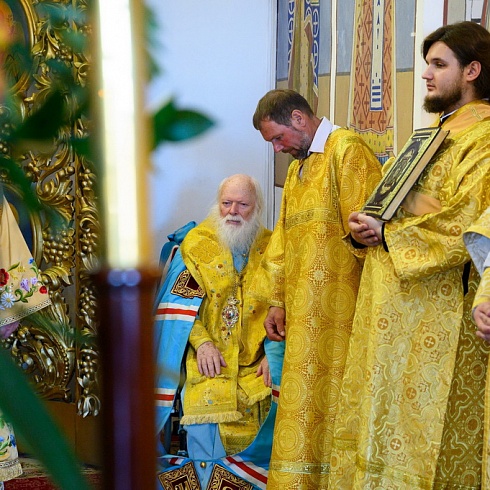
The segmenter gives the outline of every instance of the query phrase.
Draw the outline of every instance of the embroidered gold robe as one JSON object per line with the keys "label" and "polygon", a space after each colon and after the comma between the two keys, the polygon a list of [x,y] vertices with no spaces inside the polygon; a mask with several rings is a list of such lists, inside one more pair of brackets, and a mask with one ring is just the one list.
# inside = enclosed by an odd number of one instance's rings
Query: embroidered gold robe
{"label": "embroidered gold robe", "polygon": [[[182,257],[187,268],[200,287],[206,292],[189,337],[190,348],[187,353],[183,424],[223,423],[240,421],[230,432],[219,426],[226,452],[237,452],[231,448],[245,445],[234,442],[241,438],[251,443],[260,425],[258,409],[251,411],[249,407],[269,397],[271,390],[264,385],[263,379],[255,374],[264,355],[263,342],[266,336],[263,324],[268,306],[253,298],[248,293],[250,282],[266,248],[271,232],[262,227],[252,246],[248,257],[248,261],[241,274],[236,271],[230,250],[222,245],[217,236],[212,220],[208,218],[188,233],[181,246]],[[222,354],[228,366],[221,368],[221,374],[209,379],[198,372],[196,349],[206,341],[212,341]],[[239,319],[235,326],[227,329],[222,318],[222,312],[231,296],[238,300]],[[247,437],[250,426],[256,427]]]}
{"label": "embroidered gold robe", "polygon": [[[477,269],[481,275],[481,280],[473,304],[473,308],[482,303],[486,302],[490,302],[490,266],[485,267],[485,262],[490,252],[490,207],[482,215],[464,234],[465,242],[467,248]],[[483,447],[482,468],[482,489],[486,490],[490,489],[490,443],[489,439],[490,435],[490,371],[487,367],[487,378],[485,396],[484,439]]]}
{"label": "embroidered gold robe", "polygon": [[[463,277],[463,271],[470,258],[463,242],[463,233],[490,204],[490,105],[482,102],[472,102],[456,111],[442,126],[451,133],[394,218],[385,225],[385,238],[389,253],[381,245],[369,249],[361,281],[334,436],[330,488],[350,490],[371,488],[396,489],[480,489],[483,432],[483,405],[488,347],[475,336],[471,316],[471,306],[478,278],[476,271],[472,270],[466,282]],[[468,283],[468,293],[464,292],[463,281]]]}
{"label": "embroidered gold robe", "polygon": [[289,489],[296,488],[316,490],[325,486],[329,467],[333,424],[337,413],[337,403],[350,333],[361,269],[361,259],[352,254],[342,242],[342,237],[348,233],[348,217],[351,212],[358,210],[370,194],[380,178],[380,166],[373,153],[357,135],[345,129],[337,129],[330,134],[325,145],[324,153],[314,153],[302,161],[294,161],[290,166],[284,189],[281,214],[253,285],[254,292],[271,305],[284,307],[286,311],[286,347],[273,443],[273,449],[267,488]]}

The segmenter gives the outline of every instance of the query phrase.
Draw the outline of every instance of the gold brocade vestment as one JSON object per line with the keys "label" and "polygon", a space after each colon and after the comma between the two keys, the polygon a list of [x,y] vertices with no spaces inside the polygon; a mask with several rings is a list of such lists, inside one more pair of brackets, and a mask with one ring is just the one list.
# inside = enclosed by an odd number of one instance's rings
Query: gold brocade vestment
{"label": "gold brocade vestment", "polygon": [[[450,130],[450,134],[412,190],[412,197],[385,226],[385,239],[389,252],[380,245],[369,249],[361,281],[335,430],[332,458],[330,488],[337,490],[388,489],[406,490],[427,489],[480,489],[481,463],[483,439],[483,406],[488,348],[476,335],[471,318],[471,306],[479,275],[472,268],[467,281],[462,275],[470,258],[463,242],[463,233],[490,204],[490,106],[483,102],[471,102],[449,117],[442,127]],[[414,210],[423,210],[425,202],[431,210],[417,214]]]}
{"label": "gold brocade vestment", "polygon": [[380,165],[368,147],[357,135],[345,129],[335,129],[327,139],[323,153],[314,153],[302,161],[294,161],[290,166],[284,189],[281,214],[252,287],[256,294],[272,305],[284,307],[286,311],[286,346],[267,489],[317,489],[325,487],[328,476],[333,425],[337,412],[337,403],[350,333],[361,269],[361,260],[350,253],[341,238],[348,233],[348,217],[351,212],[358,210],[373,190],[380,177]]}
{"label": "gold brocade vestment", "polygon": [[[263,255],[271,232],[262,227],[251,247],[246,265],[240,275],[235,269],[232,254],[218,239],[212,219],[208,218],[188,233],[181,246],[182,257],[187,268],[200,287],[206,292],[189,337],[190,346],[186,360],[186,380],[182,424],[195,424],[240,422],[229,432],[224,426],[220,426],[222,441],[228,454],[242,450],[253,440],[260,424],[258,409],[250,410],[251,406],[268,398],[272,390],[265,386],[262,377],[257,377],[256,373],[264,354],[265,331],[263,325],[267,310],[267,305],[251,297],[248,292],[251,279]],[[198,347],[208,341],[212,341],[222,354],[228,366],[221,368],[221,374],[211,378],[201,375],[198,370],[196,354]],[[239,317],[237,323],[230,328],[226,327],[221,315],[230,297],[236,298]]]}
{"label": "gold brocade vestment", "polygon": [[[465,233],[465,242],[477,269],[481,274],[481,280],[473,303],[473,307],[485,302],[490,302],[490,267],[484,268],[486,260],[490,251],[490,207],[482,215]],[[490,435],[490,371],[487,367],[487,378],[485,395],[484,441],[482,463],[482,490],[490,490],[490,443],[489,439]]]}

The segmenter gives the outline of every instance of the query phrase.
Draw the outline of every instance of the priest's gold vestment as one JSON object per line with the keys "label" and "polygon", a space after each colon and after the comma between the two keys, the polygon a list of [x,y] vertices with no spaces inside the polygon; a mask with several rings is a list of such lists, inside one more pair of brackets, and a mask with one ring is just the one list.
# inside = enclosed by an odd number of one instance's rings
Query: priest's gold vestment
{"label": "priest's gold vestment", "polygon": [[[490,266],[485,267],[485,262],[490,252],[490,207],[480,217],[464,234],[465,243],[475,265],[481,276],[481,280],[473,304],[473,308],[482,303],[486,302],[490,302]],[[490,371],[487,367],[487,379],[485,395],[484,441],[482,463],[482,490],[486,490],[490,489],[490,443],[489,439],[490,435]]]}
{"label": "priest's gold vestment", "polygon": [[[249,285],[266,248],[271,232],[262,227],[250,249],[247,262],[241,274],[236,270],[230,250],[222,244],[216,233],[216,228],[212,219],[208,218],[189,232],[181,245],[182,258],[189,272],[203,290],[205,295],[189,337],[190,347],[187,354],[186,365],[187,373],[182,424],[196,424],[219,423],[222,441],[228,454],[243,450],[254,438],[259,428],[260,420],[259,406],[251,410],[252,405],[270,398],[271,389],[265,386],[262,377],[257,377],[256,373],[264,354],[265,331],[263,325],[268,306],[249,295]],[[215,378],[209,378],[199,373],[196,354],[198,347],[208,341],[212,341],[222,354],[227,364]],[[222,317],[223,308],[227,306],[230,296],[238,300],[237,306],[239,315],[237,323],[231,327],[226,326]],[[237,424],[222,425],[238,421]]]}
{"label": "priest's gold vestment", "polygon": [[479,275],[473,268],[465,279],[470,258],[463,242],[463,233],[490,204],[490,104],[476,101],[463,106],[446,120],[442,127],[451,132],[393,219],[385,224],[384,235],[389,252],[381,245],[369,249],[361,281],[334,436],[330,488],[337,490],[384,489],[480,489],[483,436],[483,406],[488,348],[476,335],[471,318],[471,307]]}
{"label": "priest's gold vestment", "polygon": [[254,291],[271,305],[284,307],[286,311],[286,346],[267,488],[317,490],[324,487],[328,476],[333,425],[337,412],[337,402],[351,328],[361,269],[361,260],[348,250],[341,240],[349,231],[347,218],[351,212],[358,210],[370,194],[380,178],[380,165],[367,145],[355,134],[347,129],[340,128],[332,131],[325,144],[324,153],[312,153],[307,159],[293,162],[290,166],[283,194],[281,214],[273,233],[253,286]]}

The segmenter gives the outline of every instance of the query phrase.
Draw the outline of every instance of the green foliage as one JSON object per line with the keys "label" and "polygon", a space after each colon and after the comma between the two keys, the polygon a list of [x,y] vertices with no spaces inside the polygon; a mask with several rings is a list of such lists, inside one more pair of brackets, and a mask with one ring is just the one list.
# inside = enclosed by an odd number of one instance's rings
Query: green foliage
{"label": "green foliage", "polygon": [[32,453],[40,460],[49,472],[53,480],[61,489],[80,490],[88,490],[90,487],[81,473],[79,464],[65,438],[58,427],[53,421],[48,412],[19,368],[13,363],[6,350],[0,348],[0,403],[2,411],[7,419],[12,423],[17,434],[26,440]]}
{"label": "green foliage", "polygon": [[153,119],[154,133],[154,147],[161,143],[170,141],[174,142],[186,140],[194,137],[204,132],[215,124],[209,118],[195,111],[189,110],[180,110],[176,108],[173,101],[170,101],[154,115]]}
{"label": "green foliage", "polygon": [[25,174],[21,167],[15,164],[10,158],[0,157],[0,170],[3,170],[7,172],[15,183],[17,188],[21,195],[27,207],[34,212],[40,212],[43,208],[32,189],[31,185],[32,185],[31,181]]}
{"label": "green foliage", "polygon": [[146,38],[145,47],[145,51],[147,63],[147,72],[150,79],[156,76],[160,71],[157,63],[152,54],[152,50],[158,50],[160,51],[157,39],[158,26],[155,20],[153,13],[149,7],[145,5],[144,9],[145,27],[146,25],[145,34]]}
{"label": "green foliage", "polygon": [[53,140],[57,135],[60,128],[69,122],[64,97],[60,90],[53,90],[47,97],[43,105],[32,113],[19,126],[13,133],[10,139],[13,145],[20,144],[22,140],[36,141]]}

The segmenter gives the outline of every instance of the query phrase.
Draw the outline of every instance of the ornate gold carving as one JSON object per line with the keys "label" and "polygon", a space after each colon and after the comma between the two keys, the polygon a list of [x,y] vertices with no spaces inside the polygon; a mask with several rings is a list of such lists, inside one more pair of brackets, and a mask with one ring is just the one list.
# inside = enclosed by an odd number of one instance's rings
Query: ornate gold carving
{"label": "ornate gold carving", "polygon": [[[5,343],[17,361],[33,379],[41,396],[76,403],[80,416],[97,415],[100,408],[98,377],[99,357],[95,342],[96,333],[97,295],[89,274],[98,261],[100,228],[95,191],[96,178],[91,165],[85,157],[76,153],[72,143],[74,138],[82,138],[88,135],[88,121],[85,115],[77,115],[67,126],[62,127],[53,147],[25,151],[21,159],[22,169],[32,182],[40,201],[62,218],[55,223],[50,215],[32,216],[32,253],[43,273],[43,281],[49,288],[52,306],[25,320],[20,328]],[[89,60],[86,52],[77,52],[66,45],[63,40],[67,31],[88,36],[91,30],[86,18],[87,0],[62,0],[51,3],[43,0],[18,0],[24,12],[23,27],[34,57],[36,69],[33,78],[20,80],[14,87],[18,101],[18,113],[24,117],[32,113],[58,83],[60,75],[53,61],[68,69],[79,87],[85,87],[87,82]],[[6,109],[0,107],[0,151],[7,155],[11,150],[1,135],[9,130]],[[50,22],[45,15],[47,3],[57,10],[64,22]],[[71,86],[64,96],[75,114],[77,92]],[[0,180],[13,189],[10,176],[5,172],[0,175]]]}

